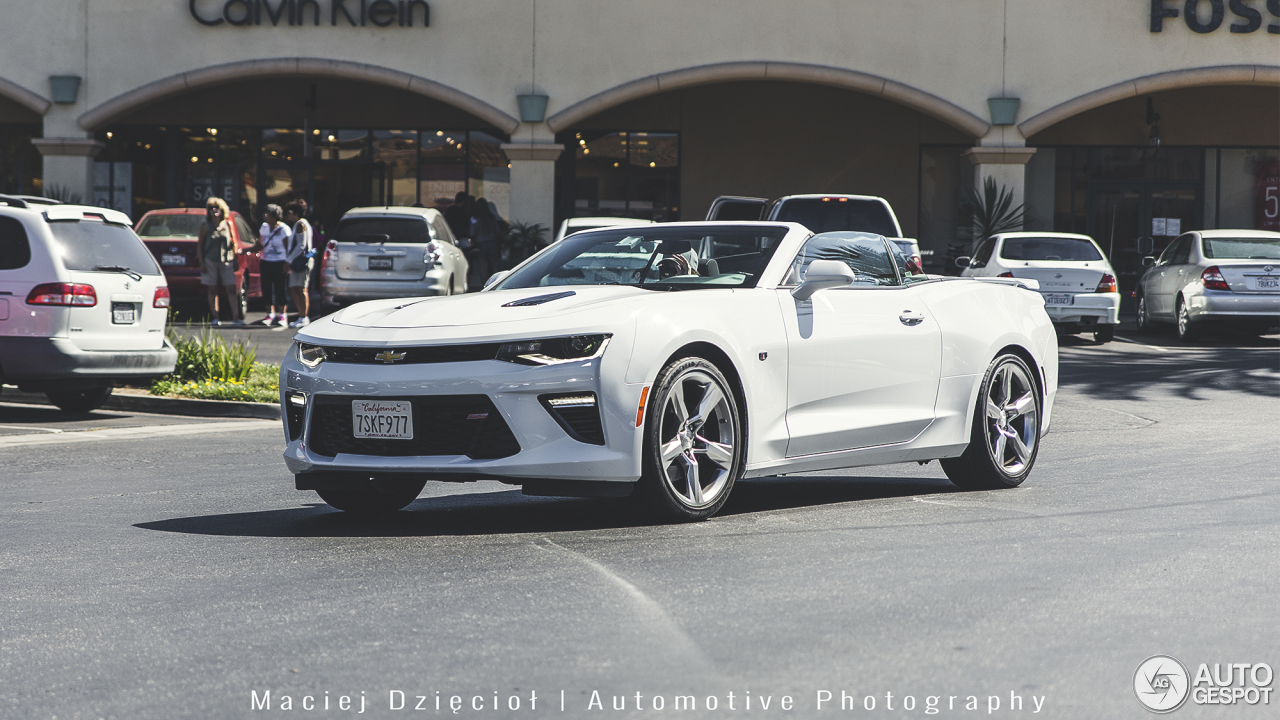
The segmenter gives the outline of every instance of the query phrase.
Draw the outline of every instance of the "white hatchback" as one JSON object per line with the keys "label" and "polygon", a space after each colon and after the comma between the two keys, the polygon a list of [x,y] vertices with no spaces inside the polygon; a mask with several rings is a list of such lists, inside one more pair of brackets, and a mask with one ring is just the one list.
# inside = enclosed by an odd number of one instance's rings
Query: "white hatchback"
{"label": "white hatchback", "polygon": [[1009,277],[1036,279],[1049,316],[1060,334],[1093,333],[1096,343],[1110,342],[1119,323],[1120,300],[1115,272],[1094,240],[1086,235],[1043,232],[1013,232],[995,235],[980,244],[972,257],[957,258],[956,265],[965,269],[961,275],[968,277]]}
{"label": "white hatchback", "polygon": [[343,215],[322,256],[322,300],[327,305],[343,306],[364,300],[461,294],[466,292],[469,264],[441,213],[434,209],[392,206],[351,209]]}
{"label": "white hatchback", "polygon": [[148,249],[134,233],[128,216],[110,209],[72,205],[36,205],[19,198],[0,196],[0,380],[25,390],[45,392],[53,403],[64,410],[83,412],[102,406],[117,383],[147,381],[174,371],[177,353],[164,337],[170,297],[165,278]]}

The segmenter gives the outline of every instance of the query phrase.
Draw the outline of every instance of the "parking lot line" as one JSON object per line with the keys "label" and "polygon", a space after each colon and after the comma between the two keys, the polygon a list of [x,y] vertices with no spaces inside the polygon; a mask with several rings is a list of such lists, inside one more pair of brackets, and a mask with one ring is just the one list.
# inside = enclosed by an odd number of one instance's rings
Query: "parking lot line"
{"label": "parking lot line", "polygon": [[277,429],[280,424],[276,421],[255,419],[174,425],[160,425],[133,427],[111,428],[99,430],[68,431],[50,435],[24,435],[0,437],[0,450],[13,447],[115,440],[125,440],[249,430],[261,431]]}

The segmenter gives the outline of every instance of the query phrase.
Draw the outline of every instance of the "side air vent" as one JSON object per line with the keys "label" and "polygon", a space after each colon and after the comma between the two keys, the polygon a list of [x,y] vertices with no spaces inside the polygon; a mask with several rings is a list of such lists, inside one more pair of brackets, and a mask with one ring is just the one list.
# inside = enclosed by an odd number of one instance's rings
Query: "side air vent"
{"label": "side air vent", "polygon": [[526,298],[506,303],[501,307],[524,307],[540,305],[549,302],[575,295],[575,291],[566,291],[557,293]]}
{"label": "side air vent", "polygon": [[605,445],[605,440],[595,393],[564,393],[543,395],[538,398],[550,414],[571,438],[580,442],[597,445]]}

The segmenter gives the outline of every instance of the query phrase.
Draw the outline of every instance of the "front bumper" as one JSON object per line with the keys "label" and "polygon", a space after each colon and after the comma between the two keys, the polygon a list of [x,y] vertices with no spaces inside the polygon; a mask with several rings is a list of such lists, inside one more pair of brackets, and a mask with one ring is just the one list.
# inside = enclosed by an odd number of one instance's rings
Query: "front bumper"
{"label": "front bumper", "polygon": [[1056,325],[1109,324],[1115,325],[1120,323],[1119,315],[1121,299],[1119,293],[1082,293],[1073,295],[1073,305],[1046,305],[1045,309],[1051,320]]}
{"label": "front bumper", "polygon": [[440,265],[429,270],[421,280],[356,280],[340,279],[333,270],[326,268],[323,278],[321,293],[323,303],[344,305],[371,300],[393,299],[407,297],[439,296],[448,294],[449,272]]}
{"label": "front bumper", "polygon": [[[641,385],[624,386],[618,391],[608,391],[600,380],[600,359],[542,367],[530,367],[493,360],[397,366],[364,365],[327,362],[309,370],[290,355],[282,365],[281,383],[286,442],[284,458],[289,471],[297,475],[320,472],[409,474],[450,481],[497,479],[515,484],[547,480],[631,483],[640,477],[639,433],[634,426]],[[465,454],[443,455],[371,455],[337,452],[331,456],[317,453],[311,435],[320,395],[328,406],[358,399],[469,396],[487,396],[520,445],[516,453],[495,459],[475,459]],[[572,438],[538,398],[544,394],[595,392],[605,445],[591,444]],[[302,393],[307,397],[306,409],[290,411],[290,394]],[[298,439],[290,439],[290,421],[301,423]]]}
{"label": "front bumper", "polygon": [[65,338],[4,337],[0,344],[0,370],[6,382],[23,385],[38,381],[92,380],[96,383],[116,381],[131,381],[162,376],[174,372],[177,356],[176,350],[166,341],[162,348],[153,350],[84,351]]}

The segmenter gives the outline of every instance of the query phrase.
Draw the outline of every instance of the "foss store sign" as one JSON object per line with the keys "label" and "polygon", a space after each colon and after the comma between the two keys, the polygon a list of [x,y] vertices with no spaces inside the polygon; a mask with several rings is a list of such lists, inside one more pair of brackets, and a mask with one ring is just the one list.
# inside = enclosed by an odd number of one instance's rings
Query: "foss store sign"
{"label": "foss store sign", "polygon": [[423,0],[306,0],[187,0],[189,12],[196,21],[206,26],[259,26],[267,22],[274,26],[282,25],[300,27],[308,24],[319,26],[323,23],[334,26],[414,27],[419,20],[422,27],[429,27],[429,4]]}

